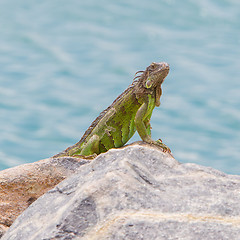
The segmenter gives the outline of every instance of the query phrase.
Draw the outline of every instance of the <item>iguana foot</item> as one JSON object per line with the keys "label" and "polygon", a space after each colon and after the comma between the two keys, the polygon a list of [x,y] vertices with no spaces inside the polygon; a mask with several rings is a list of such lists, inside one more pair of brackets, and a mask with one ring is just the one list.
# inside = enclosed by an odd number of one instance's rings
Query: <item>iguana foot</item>
{"label": "iguana foot", "polygon": [[155,141],[156,145],[161,147],[163,150],[163,152],[166,152],[171,153],[171,152],[170,148],[163,143],[162,144],[162,140],[161,139],[157,139],[159,140]]}

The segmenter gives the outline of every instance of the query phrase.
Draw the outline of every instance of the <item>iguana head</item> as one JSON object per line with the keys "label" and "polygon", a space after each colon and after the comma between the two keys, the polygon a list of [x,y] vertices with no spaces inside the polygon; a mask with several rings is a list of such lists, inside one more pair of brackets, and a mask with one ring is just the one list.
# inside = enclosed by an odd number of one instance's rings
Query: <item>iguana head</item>
{"label": "iguana head", "polygon": [[137,88],[138,93],[136,93],[140,96],[150,92],[155,92],[155,104],[157,107],[160,106],[160,99],[162,92],[161,85],[168,74],[170,69],[168,63],[163,62],[157,63],[153,62],[150,66],[147,67],[145,71],[140,71],[136,73],[143,73],[139,76],[134,77],[138,83],[138,90]]}
{"label": "iguana head", "polygon": [[161,85],[168,74],[169,70],[169,66],[167,63],[163,62],[157,63],[153,62],[150,66],[148,66],[144,72],[145,78],[143,83],[144,87],[148,89],[157,87]]}

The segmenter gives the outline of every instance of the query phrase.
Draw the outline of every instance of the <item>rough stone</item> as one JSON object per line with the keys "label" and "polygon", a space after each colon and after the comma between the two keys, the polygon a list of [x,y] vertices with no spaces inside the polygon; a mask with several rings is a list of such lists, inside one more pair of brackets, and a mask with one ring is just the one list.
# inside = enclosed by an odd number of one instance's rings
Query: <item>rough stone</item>
{"label": "rough stone", "polygon": [[126,239],[130,240],[143,239],[187,239],[240,239],[240,176],[228,175],[214,169],[193,164],[180,164],[172,156],[152,147],[142,145],[134,145],[119,149],[113,149],[99,156],[90,163],[83,166],[74,174],[63,181],[32,204],[16,220],[2,239],[6,240],[57,239]]}
{"label": "rough stone", "polygon": [[21,165],[16,167],[4,170],[0,172],[0,238],[17,217],[19,215],[33,202],[39,197],[52,188],[64,179],[75,172],[77,168],[90,161],[73,158],[57,158],[59,159],[50,158],[33,163]]}

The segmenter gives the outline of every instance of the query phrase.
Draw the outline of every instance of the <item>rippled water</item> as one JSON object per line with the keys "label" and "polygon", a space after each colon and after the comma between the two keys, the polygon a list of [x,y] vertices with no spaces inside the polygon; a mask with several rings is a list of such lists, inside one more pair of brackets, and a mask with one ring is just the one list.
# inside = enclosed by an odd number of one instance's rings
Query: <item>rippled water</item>
{"label": "rippled water", "polygon": [[[200,1],[188,0],[159,0],[145,1],[129,0],[113,1],[43,0],[39,2],[26,0],[21,1],[3,0],[0,4],[0,169],[24,163],[36,161],[53,155],[78,141],[86,129],[99,113],[111,103],[131,82],[135,71],[144,69],[153,61],[167,61],[172,69],[163,86],[163,94],[160,108],[156,108],[152,117],[153,138],[160,138],[171,148],[176,159],[182,162],[192,162],[213,167],[228,173],[240,174],[240,17],[240,0],[204,0]],[[139,140],[137,133],[132,141]]]}

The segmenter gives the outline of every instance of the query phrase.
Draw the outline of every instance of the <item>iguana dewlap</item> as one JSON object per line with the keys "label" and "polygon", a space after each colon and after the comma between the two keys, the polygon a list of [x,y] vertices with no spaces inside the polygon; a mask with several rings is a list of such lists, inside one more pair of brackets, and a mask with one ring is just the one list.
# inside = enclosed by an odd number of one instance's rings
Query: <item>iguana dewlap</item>
{"label": "iguana dewlap", "polygon": [[150,66],[147,67],[145,71],[139,71],[140,75],[134,78],[133,83],[120,95],[119,95],[109,107],[100,113],[100,114],[86,131],[79,142],[68,148],[64,151],[54,156],[55,157],[70,156],[82,157],[87,156],[91,157],[107,151],[112,148],[122,147],[133,135],[137,131],[143,141],[152,144],[156,144],[163,148],[164,151],[170,151],[170,149],[159,140],[155,141],[151,139],[151,132],[150,119],[155,106],[160,106],[160,98],[162,94],[161,85],[168,74],[169,70],[169,65],[164,62],[157,63],[153,62]]}

